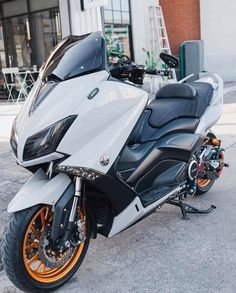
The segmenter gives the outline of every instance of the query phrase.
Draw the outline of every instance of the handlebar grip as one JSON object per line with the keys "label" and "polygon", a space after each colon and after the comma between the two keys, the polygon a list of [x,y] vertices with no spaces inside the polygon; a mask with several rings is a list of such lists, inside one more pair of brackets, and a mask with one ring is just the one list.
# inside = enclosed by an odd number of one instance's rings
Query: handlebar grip
{"label": "handlebar grip", "polygon": [[146,74],[155,75],[157,75],[158,71],[157,73],[157,69],[150,69],[148,68],[145,70]]}

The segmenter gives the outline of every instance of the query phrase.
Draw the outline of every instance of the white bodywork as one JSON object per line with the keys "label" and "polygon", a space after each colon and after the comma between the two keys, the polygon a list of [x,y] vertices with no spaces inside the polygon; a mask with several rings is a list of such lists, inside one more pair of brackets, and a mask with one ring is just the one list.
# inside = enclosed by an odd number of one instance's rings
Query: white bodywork
{"label": "white bodywork", "polygon": [[71,180],[67,175],[63,174],[59,174],[50,180],[40,168],[35,174],[30,177],[30,178],[16,195],[13,199],[8,206],[8,212],[12,213],[21,210],[40,204],[54,205],[65,191],[70,184]]}
{"label": "white bodywork", "polygon": [[214,74],[213,78],[206,77],[198,81],[205,82],[212,84],[214,91],[212,99],[210,104],[203,115],[200,120],[200,122],[196,131],[196,134],[200,134],[204,136],[205,136],[211,127],[215,125],[220,118],[222,114],[223,110],[223,80],[216,74]]}
{"label": "white bodywork", "polygon": [[[100,91],[93,100],[84,99],[78,111],[78,117],[66,134],[58,148],[58,152],[66,153],[71,155],[68,159],[63,162],[63,165],[70,166],[77,166],[91,168],[106,174],[120,152],[146,106],[148,99],[148,95],[143,91],[132,86],[117,82],[111,81],[101,83],[98,87]],[[109,156],[109,164],[105,167],[100,164],[100,160],[102,156]]]}
{"label": "white bodywork", "polygon": [[111,230],[109,234],[109,238],[117,234],[131,225],[141,218],[146,214],[150,212],[159,206],[163,203],[171,196],[178,193],[184,187],[178,187],[171,192],[166,195],[152,204],[144,208],[139,197],[136,197],[132,203],[123,211],[116,217],[114,219],[113,224]]}
{"label": "white bodywork", "polygon": [[[17,119],[16,129],[18,134],[18,163],[24,167],[30,166],[49,161],[47,157],[42,157],[38,159],[29,161],[23,161],[23,151],[26,141],[29,137],[53,124],[58,121],[70,115],[79,115],[59,145],[57,151],[71,156],[63,164],[91,168],[103,173],[107,172],[121,150],[144,109],[148,101],[148,97],[147,93],[133,86],[107,80],[109,75],[106,71],[100,72],[68,80],[59,84],[30,117],[29,114],[32,100],[34,96],[34,89],[30,96],[27,104],[25,104]],[[105,155],[109,157],[110,161],[108,167],[103,167],[100,163],[100,158]],[[99,88],[99,93],[90,101],[87,97],[95,88]],[[58,153],[50,156],[61,156]],[[42,112],[44,116],[42,120]]]}
{"label": "white bodywork", "polygon": [[[148,96],[146,92],[134,86],[119,82],[109,81],[107,71],[102,71],[61,82],[43,102],[32,115],[28,115],[36,91],[40,81],[37,82],[17,119],[16,126],[18,137],[18,163],[25,167],[39,164],[63,157],[63,153],[69,156],[63,161],[63,165],[90,168],[106,174],[119,154],[145,108],[148,101]],[[23,187],[9,205],[8,212],[15,212],[39,204],[55,205],[71,182],[67,175],[59,174],[50,181],[43,171],[38,171]],[[71,115],[78,115],[59,145],[56,153],[30,161],[23,161],[23,151],[26,141],[29,137],[62,119]],[[181,190],[182,186],[175,190],[151,205],[145,208],[138,197],[124,210],[115,217],[109,236],[115,235],[163,203],[171,196]],[[202,117],[196,133],[205,136],[211,127],[217,122],[221,115],[223,107],[223,80],[215,74],[214,79],[204,79],[199,81],[211,83],[214,89],[214,93],[211,103]],[[106,166],[102,166],[100,162],[102,156],[107,156],[110,163]],[[99,92],[92,100],[87,97],[95,88],[99,88]]]}

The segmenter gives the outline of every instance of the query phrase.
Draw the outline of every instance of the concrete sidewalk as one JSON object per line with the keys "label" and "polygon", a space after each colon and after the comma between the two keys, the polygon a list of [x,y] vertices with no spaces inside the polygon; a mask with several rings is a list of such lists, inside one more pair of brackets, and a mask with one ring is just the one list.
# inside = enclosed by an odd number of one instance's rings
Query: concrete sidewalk
{"label": "concrete sidewalk", "polygon": [[21,103],[16,104],[14,103],[4,103],[6,104],[0,103],[0,141],[7,141],[9,140],[12,124],[15,118],[19,112],[23,104]]}

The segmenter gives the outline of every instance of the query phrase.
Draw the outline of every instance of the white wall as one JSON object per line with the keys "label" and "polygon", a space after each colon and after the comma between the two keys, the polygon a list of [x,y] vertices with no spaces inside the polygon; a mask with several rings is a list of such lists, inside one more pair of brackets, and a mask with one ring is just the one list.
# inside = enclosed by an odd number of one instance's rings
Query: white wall
{"label": "white wall", "polygon": [[[61,14],[62,22],[62,29],[63,37],[67,36],[70,34],[77,35],[81,35],[95,31],[102,31],[102,27],[101,12],[100,7],[91,8],[81,12],[81,5],[79,0],[59,0]],[[69,20],[70,17],[70,22]]]}
{"label": "white wall", "polygon": [[217,72],[227,81],[236,81],[236,0],[229,0],[225,1],[221,0],[201,0],[201,36],[204,41],[205,51],[205,69],[209,71]]}
{"label": "white wall", "polygon": [[135,61],[140,64],[144,64],[146,56],[142,49],[144,48],[148,50],[150,50],[151,46],[150,25],[149,12],[149,6],[155,6],[159,5],[159,0],[131,0],[131,4],[132,10],[131,9],[132,17],[133,39],[134,53],[135,57]]}

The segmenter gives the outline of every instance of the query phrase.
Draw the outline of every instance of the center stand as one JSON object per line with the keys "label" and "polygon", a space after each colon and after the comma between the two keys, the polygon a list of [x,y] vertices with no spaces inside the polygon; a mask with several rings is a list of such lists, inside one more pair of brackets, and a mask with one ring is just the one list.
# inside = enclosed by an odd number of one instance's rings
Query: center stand
{"label": "center stand", "polygon": [[183,194],[181,195],[179,195],[179,199],[177,200],[171,200],[168,202],[167,203],[171,205],[177,206],[181,209],[182,215],[182,219],[185,220],[189,220],[188,213],[197,214],[207,214],[211,213],[215,208],[216,210],[216,206],[212,205],[208,209],[204,210],[205,209],[199,209],[193,206],[189,205],[185,203],[184,202],[184,198]]}

